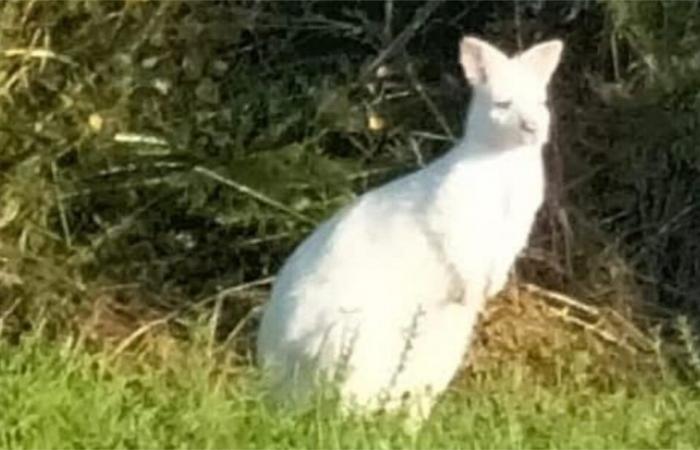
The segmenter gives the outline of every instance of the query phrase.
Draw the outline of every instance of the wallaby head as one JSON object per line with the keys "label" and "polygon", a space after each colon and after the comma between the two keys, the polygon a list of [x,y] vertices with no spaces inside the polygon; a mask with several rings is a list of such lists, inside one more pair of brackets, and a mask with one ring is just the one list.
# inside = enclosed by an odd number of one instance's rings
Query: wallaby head
{"label": "wallaby head", "polygon": [[542,145],[548,140],[549,134],[550,115],[547,104],[547,87],[550,79],[559,62],[564,43],[559,40],[553,40],[538,44],[519,54],[509,57],[492,45],[474,37],[464,37],[460,45],[460,60],[465,76],[473,88],[473,92],[467,126],[467,134],[470,141],[497,151],[521,146]]}

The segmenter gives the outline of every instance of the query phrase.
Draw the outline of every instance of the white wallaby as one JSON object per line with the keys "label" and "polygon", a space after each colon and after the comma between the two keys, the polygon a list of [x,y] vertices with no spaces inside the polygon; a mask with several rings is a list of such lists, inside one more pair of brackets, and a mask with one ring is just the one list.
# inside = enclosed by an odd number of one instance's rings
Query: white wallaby
{"label": "white wallaby", "polygon": [[295,405],[308,401],[324,382],[335,382],[344,410],[364,412],[407,408],[411,417],[419,421],[428,416],[437,395],[443,392],[461,364],[479,314],[486,299],[503,289],[516,256],[526,245],[535,216],[543,200],[545,184],[541,149],[548,139],[550,119],[547,103],[547,85],[559,61],[563,45],[559,39],[542,43],[510,58],[490,44],[473,37],[464,37],[460,46],[460,62],[473,91],[465,136],[454,148],[421,170],[366,193],[316,229],[293,253],[279,274],[263,316],[258,338],[258,359],[277,398]]}

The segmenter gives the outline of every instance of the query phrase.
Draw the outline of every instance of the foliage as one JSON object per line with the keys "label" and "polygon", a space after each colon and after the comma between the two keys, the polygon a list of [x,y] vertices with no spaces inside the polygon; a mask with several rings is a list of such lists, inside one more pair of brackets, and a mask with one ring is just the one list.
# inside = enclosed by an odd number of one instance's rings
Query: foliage
{"label": "foliage", "polygon": [[16,341],[29,329],[41,329],[59,337],[72,328],[96,341],[139,336],[154,323],[175,324],[185,312],[212,312],[217,336],[252,335],[254,306],[265,295],[264,286],[299,240],[316,224],[369,188],[430,161],[463,132],[460,123],[469,94],[457,64],[455,43],[464,32],[482,34],[510,51],[554,35],[564,37],[568,48],[554,84],[557,126],[547,157],[551,192],[529,252],[519,266],[522,278],[568,293],[598,307],[610,307],[648,330],[655,324],[679,338],[670,316],[697,311],[699,232],[698,131],[697,63],[698,17],[696,2],[540,2],[249,2],[102,2],[74,0],[67,2],[7,2],[0,5],[0,307],[0,333]]}
{"label": "foliage", "polygon": [[[700,18],[696,2],[606,2],[613,30],[610,39],[611,75],[606,83],[596,79],[591,86],[600,96],[588,105],[586,113],[580,115],[582,136],[572,143],[572,170],[589,179],[574,191],[576,205],[583,209],[589,225],[605,231],[614,243],[615,250],[625,261],[623,270],[645,289],[642,298],[657,307],[696,314],[698,310],[697,294],[699,288],[697,256],[699,249],[700,211],[695,207],[700,201],[699,169],[700,157],[696,144],[700,138],[697,118],[700,106],[697,94],[700,83],[695,74],[698,61],[696,52]],[[594,205],[592,198],[603,200]]]}

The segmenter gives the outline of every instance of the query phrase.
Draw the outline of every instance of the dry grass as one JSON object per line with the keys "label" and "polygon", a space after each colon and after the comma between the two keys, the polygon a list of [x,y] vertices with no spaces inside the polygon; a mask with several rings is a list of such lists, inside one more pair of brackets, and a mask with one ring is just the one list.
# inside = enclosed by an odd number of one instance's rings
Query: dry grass
{"label": "dry grass", "polygon": [[557,292],[550,291],[533,285],[524,284],[491,301],[482,319],[481,326],[470,357],[471,373],[508,370],[518,366],[534,378],[546,382],[556,381],[563,374],[590,377],[604,384],[627,379],[632,374],[637,375],[643,372],[651,378],[662,371],[654,334],[642,332],[633,321],[609,307],[597,307]]}

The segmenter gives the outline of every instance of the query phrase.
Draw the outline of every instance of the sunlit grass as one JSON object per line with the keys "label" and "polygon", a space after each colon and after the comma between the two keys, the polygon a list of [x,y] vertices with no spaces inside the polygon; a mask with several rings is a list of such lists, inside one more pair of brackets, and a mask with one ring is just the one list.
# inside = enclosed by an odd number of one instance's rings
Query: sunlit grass
{"label": "sunlit grass", "polygon": [[443,398],[432,418],[415,439],[402,433],[398,424],[390,420],[367,422],[343,420],[329,409],[322,408],[296,417],[265,407],[260,400],[253,370],[229,375],[196,349],[174,364],[137,370],[105,366],[105,357],[38,341],[27,341],[19,346],[2,345],[0,355],[0,403],[3,407],[0,417],[0,448],[403,448],[697,448],[700,444],[700,393],[672,379],[645,384],[623,384],[603,389],[573,380],[546,385],[516,378],[509,374],[466,381]]}

